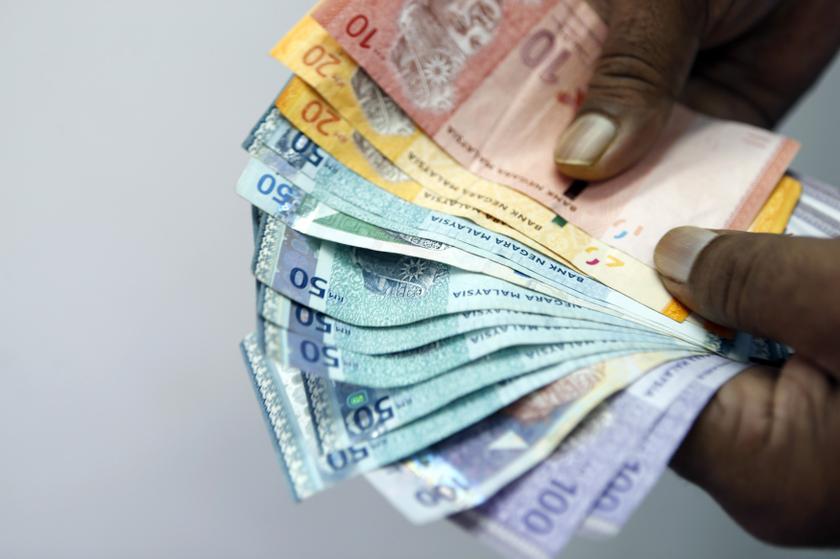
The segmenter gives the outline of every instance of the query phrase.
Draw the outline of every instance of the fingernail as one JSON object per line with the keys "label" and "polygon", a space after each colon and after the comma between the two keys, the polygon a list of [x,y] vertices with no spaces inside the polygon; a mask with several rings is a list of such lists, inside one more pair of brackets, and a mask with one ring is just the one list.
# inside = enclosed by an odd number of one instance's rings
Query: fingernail
{"label": "fingernail", "polygon": [[690,226],[674,228],[664,235],[655,248],[654,260],[655,266],[662,275],[678,283],[687,283],[695,261],[702,251],[718,235],[714,231]]}
{"label": "fingernail", "polygon": [[555,151],[555,161],[559,164],[587,166],[595,164],[602,156],[616,136],[617,128],[613,121],[606,117],[596,113],[588,113],[578,117],[560,136]]}

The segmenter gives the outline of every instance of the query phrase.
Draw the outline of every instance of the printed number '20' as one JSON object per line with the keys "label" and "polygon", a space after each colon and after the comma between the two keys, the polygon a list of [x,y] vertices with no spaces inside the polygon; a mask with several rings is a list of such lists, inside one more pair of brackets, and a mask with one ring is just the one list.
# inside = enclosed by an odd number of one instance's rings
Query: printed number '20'
{"label": "printed number '20'", "polygon": [[317,131],[326,136],[330,136],[330,132],[327,128],[328,125],[340,121],[340,117],[330,109],[325,107],[323,103],[318,99],[314,99],[305,105],[301,112],[301,116],[304,121],[311,124],[315,124]]}
{"label": "printed number '20'", "polygon": [[314,67],[317,74],[322,77],[329,77],[322,71],[327,67],[340,64],[340,58],[336,55],[332,53],[328,53],[324,47],[320,45],[314,45],[303,55],[302,60],[305,65]]}

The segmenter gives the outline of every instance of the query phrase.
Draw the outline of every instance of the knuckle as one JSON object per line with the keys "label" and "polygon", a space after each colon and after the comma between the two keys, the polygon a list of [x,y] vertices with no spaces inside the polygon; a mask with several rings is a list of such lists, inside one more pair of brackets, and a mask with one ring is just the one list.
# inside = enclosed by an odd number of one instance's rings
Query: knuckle
{"label": "knuckle", "polygon": [[622,100],[632,97],[640,98],[647,101],[653,98],[660,98],[665,97],[673,100],[676,96],[665,73],[657,65],[641,55],[625,53],[603,54],[597,65],[596,71],[590,84],[590,94],[615,97]]}
{"label": "knuckle", "polygon": [[700,272],[698,279],[704,287],[697,290],[703,305],[712,319],[720,321],[728,325],[760,324],[760,316],[766,303],[763,299],[764,291],[762,284],[767,278],[767,262],[772,260],[773,255],[767,253],[771,246],[760,240],[750,243],[743,243],[740,235],[724,235],[710,245],[711,250],[703,252],[698,261]]}

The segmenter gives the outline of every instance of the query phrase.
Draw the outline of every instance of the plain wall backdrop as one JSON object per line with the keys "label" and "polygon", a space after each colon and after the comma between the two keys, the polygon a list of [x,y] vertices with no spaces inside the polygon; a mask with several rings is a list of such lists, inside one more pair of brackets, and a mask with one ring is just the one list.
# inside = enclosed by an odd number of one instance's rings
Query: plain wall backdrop
{"label": "plain wall backdrop", "polygon": [[[299,505],[292,503],[236,345],[254,322],[254,293],[249,268],[252,246],[249,209],[232,188],[247,157],[238,145],[287,78],[288,71],[268,57],[267,50],[309,8],[309,1],[0,1],[0,298],[0,558],[197,557],[278,558],[495,557],[493,553],[445,521],[421,528],[410,525],[360,478]],[[750,539],[700,491],[669,473],[617,540],[573,543],[563,557],[763,557],[815,557],[823,554],[773,549]],[[840,182],[838,153],[840,68],[836,65],[790,117],[782,129],[804,143],[795,168],[829,181]]]}

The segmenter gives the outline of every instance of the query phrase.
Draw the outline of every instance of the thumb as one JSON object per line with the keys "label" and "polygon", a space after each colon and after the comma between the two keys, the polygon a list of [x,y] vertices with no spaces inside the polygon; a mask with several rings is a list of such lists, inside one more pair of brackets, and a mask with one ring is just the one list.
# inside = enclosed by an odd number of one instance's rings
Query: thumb
{"label": "thumb", "polygon": [[647,153],[667,123],[674,100],[681,91],[695,58],[705,13],[700,6],[705,2],[657,2],[653,0],[620,0],[612,2],[609,17],[609,33],[589,84],[586,99],[574,121],[558,138],[555,151],[555,161],[560,171],[571,177],[587,180],[601,180],[616,175],[636,162]]}
{"label": "thumb", "polygon": [[719,232],[693,227],[679,227],[668,232],[657,245],[654,260],[668,290],[693,310],[708,319],[720,324],[780,341],[791,346],[804,356],[832,372],[840,371],[840,346],[837,342],[837,333],[840,328],[840,239],[820,239],[785,237],[777,235],[734,232]]}

